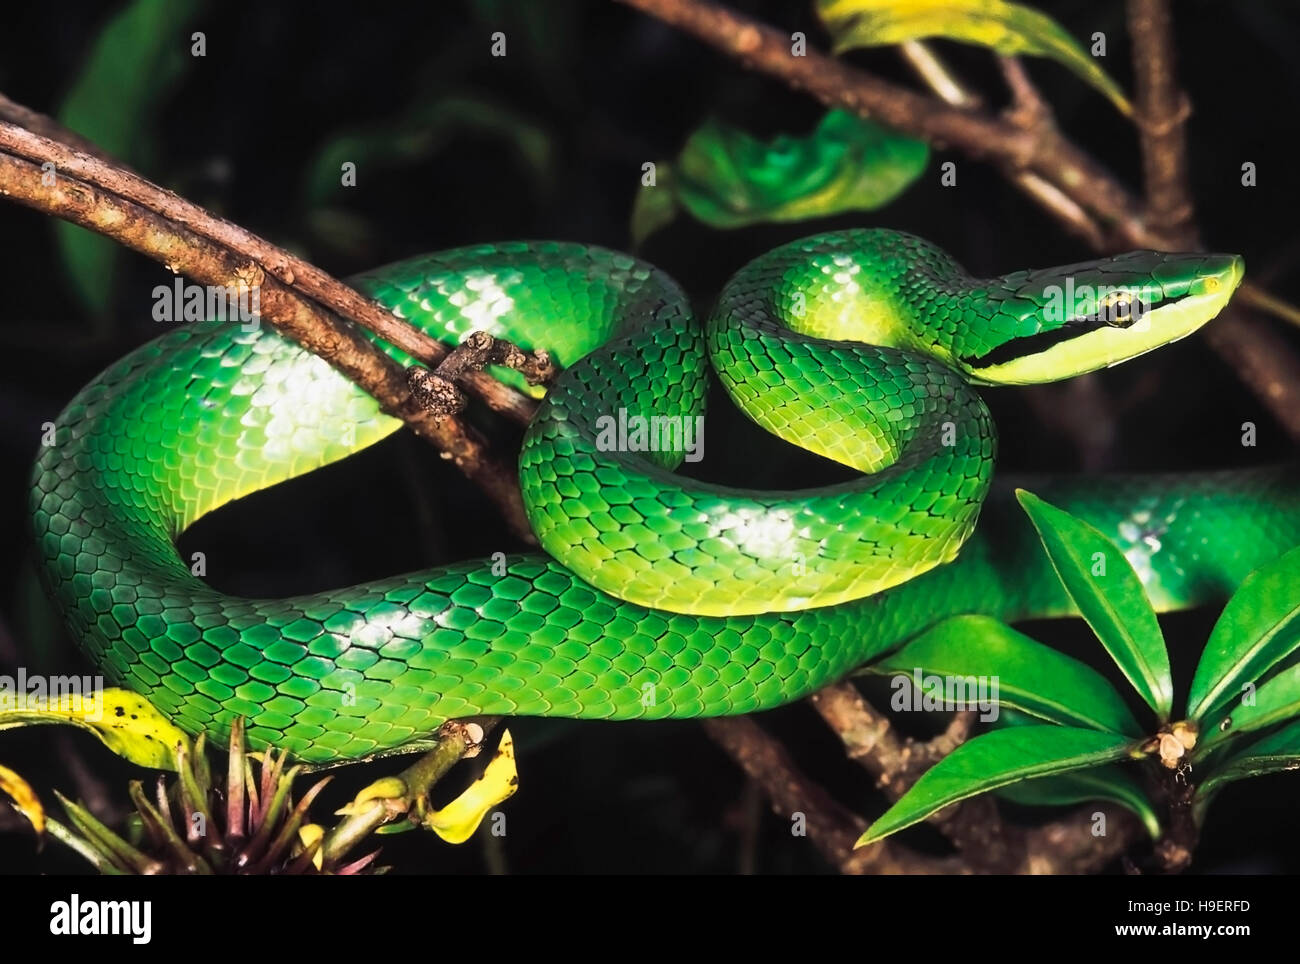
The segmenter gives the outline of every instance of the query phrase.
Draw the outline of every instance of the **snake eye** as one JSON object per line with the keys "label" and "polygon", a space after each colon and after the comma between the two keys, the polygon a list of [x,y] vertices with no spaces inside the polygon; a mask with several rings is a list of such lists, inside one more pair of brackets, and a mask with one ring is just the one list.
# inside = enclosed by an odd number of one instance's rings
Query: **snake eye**
{"label": "snake eye", "polygon": [[1140,318],[1142,311],[1142,302],[1127,293],[1120,292],[1109,297],[1099,305],[1098,316],[1106,324],[1113,327],[1124,328],[1129,327]]}

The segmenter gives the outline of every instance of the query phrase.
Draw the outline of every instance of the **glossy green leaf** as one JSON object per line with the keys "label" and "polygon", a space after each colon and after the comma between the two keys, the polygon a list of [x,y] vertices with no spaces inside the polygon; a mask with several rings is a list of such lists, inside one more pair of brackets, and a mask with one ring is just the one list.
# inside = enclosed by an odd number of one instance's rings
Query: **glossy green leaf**
{"label": "glossy green leaf", "polygon": [[1250,574],[1229,601],[1212,631],[1195,672],[1188,699],[1188,714],[1191,719],[1200,719],[1238,698],[1246,684],[1257,684],[1267,671],[1300,647],[1300,547]]}
{"label": "glossy green leaf", "polygon": [[[153,146],[150,134],[155,109],[191,62],[191,37],[186,27],[206,6],[197,0],[135,0],[107,21],[57,114],[60,122],[89,139],[110,155],[136,166],[149,161]],[[111,304],[113,271],[119,246],[108,238],[62,221],[57,226],[59,244],[78,296],[88,308],[102,315]]]}
{"label": "glossy green leaf", "polygon": [[1207,800],[1227,783],[1272,773],[1300,769],[1300,721],[1296,721],[1225,759],[1198,788],[1197,795],[1200,800]]}
{"label": "glossy green leaf", "polygon": [[1137,575],[1121,551],[1097,529],[1025,491],[1017,490],[1017,497],[1036,528],[1056,572],[1073,601],[1108,652],[1145,701],[1156,710],[1162,720],[1168,720],[1172,704],[1173,689],[1168,652],[1155,614]]}
{"label": "glossy green leaf", "polygon": [[1131,738],[1090,729],[1049,725],[1015,726],[988,732],[963,744],[925,773],[910,790],[882,815],[857,841],[857,846],[868,844],[921,821],[947,806],[966,798],[1022,780],[1096,766],[1126,758],[1134,751],[1136,744]]}
{"label": "glossy green leaf", "polygon": [[937,37],[983,46],[1007,56],[1026,55],[1046,57],[1058,61],[1107,97],[1126,116],[1133,110],[1123,91],[1067,31],[1047,15],[1022,5],[998,0],[819,0],[818,11],[833,39],[835,52],[858,47],[898,44],[909,40]]}
{"label": "glossy green leaf", "polygon": [[870,667],[872,673],[912,678],[918,668],[922,674],[967,680],[971,677],[997,683],[996,702],[1055,723],[1106,730],[1141,737],[1143,730],[1111,683],[1090,667],[986,616],[967,615],[945,620]]}
{"label": "glossy green leaf", "polygon": [[1226,740],[1244,733],[1260,730],[1300,716],[1300,665],[1294,665],[1282,671],[1248,694],[1243,694],[1238,701],[1229,705],[1220,713],[1206,718],[1197,754],[1207,752]]}
{"label": "glossy green leaf", "polygon": [[706,123],[691,136],[675,164],[678,200],[694,217],[716,228],[732,228],[759,222],[794,221],[846,212],[876,209],[895,198],[924,171],[928,158],[927,144],[902,136],[845,111],[830,111],[808,137],[780,136],[765,144],[745,132],[714,121]]}
{"label": "glossy green leaf", "polygon": [[1008,785],[995,791],[997,795],[1012,802],[1028,806],[1065,806],[1101,800],[1112,802],[1124,807],[1137,815],[1152,838],[1159,838],[1161,831],[1158,816],[1146,793],[1136,779],[1117,764],[1108,765],[1037,778]]}

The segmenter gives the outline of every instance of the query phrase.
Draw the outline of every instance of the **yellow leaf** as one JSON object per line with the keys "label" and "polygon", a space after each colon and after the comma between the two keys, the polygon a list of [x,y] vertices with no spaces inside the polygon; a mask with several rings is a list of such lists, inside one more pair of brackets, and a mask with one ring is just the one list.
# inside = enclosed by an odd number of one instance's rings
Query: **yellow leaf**
{"label": "yellow leaf", "polygon": [[507,729],[502,735],[497,752],[480,777],[467,790],[441,810],[431,811],[423,823],[452,845],[462,843],[473,835],[484,817],[490,810],[514,794],[519,785],[512,737]]}
{"label": "yellow leaf", "polygon": [[136,764],[155,769],[177,770],[175,748],[186,741],[186,735],[140,695],[120,688],[109,688],[90,694],[62,694],[52,702],[46,697],[24,696],[21,708],[0,708],[0,730],[29,725],[68,723],[90,731],[115,753]]}
{"label": "yellow leaf", "polygon": [[10,798],[18,812],[28,819],[39,837],[43,836],[45,829],[45,814],[39,799],[29,784],[15,772],[0,765],[0,792]]}
{"label": "yellow leaf", "polygon": [[988,47],[1005,56],[1028,55],[1048,57],[1059,61],[1109,98],[1124,115],[1131,115],[1132,107],[1120,88],[1066,30],[1049,17],[1024,5],[997,0],[819,0],[818,11],[832,36],[836,52],[857,47],[895,44],[927,37],[939,37]]}
{"label": "yellow leaf", "polygon": [[[301,846],[295,850],[295,853],[303,853],[323,838],[325,829],[319,824],[304,824],[299,829],[298,834]],[[323,849],[318,847],[311,860],[318,871],[323,868]]]}
{"label": "yellow leaf", "polygon": [[376,799],[402,799],[407,792],[406,782],[398,776],[390,776],[379,779],[364,789],[358,794],[353,802],[357,807]]}
{"label": "yellow leaf", "polygon": [[408,791],[406,782],[400,776],[387,776],[379,779],[366,787],[352,800],[334,812],[337,816],[352,816],[366,811],[374,801],[403,801]]}

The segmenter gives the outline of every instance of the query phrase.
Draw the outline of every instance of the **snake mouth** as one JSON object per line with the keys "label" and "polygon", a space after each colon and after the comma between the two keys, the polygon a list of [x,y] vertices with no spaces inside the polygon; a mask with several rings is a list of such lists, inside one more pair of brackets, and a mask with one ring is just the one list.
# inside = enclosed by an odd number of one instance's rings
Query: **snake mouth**
{"label": "snake mouth", "polygon": [[1236,255],[1209,255],[1198,257],[1197,272],[1180,282],[1167,282],[1158,288],[1125,287],[1099,300],[1096,307],[1048,330],[1013,339],[977,356],[966,356],[958,359],[973,382],[994,385],[1033,384],[1058,380],[1113,366],[1190,335],[1213,318],[1224,308],[1244,277],[1244,259]]}

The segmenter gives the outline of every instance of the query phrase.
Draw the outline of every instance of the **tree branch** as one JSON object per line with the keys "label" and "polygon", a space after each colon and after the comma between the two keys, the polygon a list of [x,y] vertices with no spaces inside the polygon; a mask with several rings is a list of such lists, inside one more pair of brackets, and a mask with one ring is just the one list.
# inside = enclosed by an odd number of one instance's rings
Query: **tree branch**
{"label": "tree branch", "polygon": [[[69,176],[118,196],[257,262],[264,271],[339,315],[365,327],[390,344],[428,365],[436,365],[446,358],[451,349],[313,265],[229,221],[213,215],[189,201],[133,173],[98,152],[89,157],[81,146],[86,142],[78,137],[77,150],[25,128],[0,122],[0,149],[39,164],[52,161],[58,174]],[[481,371],[465,371],[463,382],[491,408],[525,425],[536,411],[536,403]],[[27,110],[26,116],[37,118],[43,116]],[[56,126],[57,132],[69,137],[70,133]]]}
{"label": "tree branch", "polygon": [[[404,420],[418,435],[432,442],[495,501],[509,526],[519,538],[535,543],[512,470],[493,456],[477,432],[453,418],[438,418],[411,401],[403,368],[349,324],[312,303],[263,269],[255,258],[223,246],[116,195],[66,175],[56,175],[53,186],[46,186],[40,165],[0,151],[0,194],[24,205],[64,219],[107,236],[202,283],[231,288],[258,287],[260,312],[276,329],[324,359],[373,396],[387,413]],[[9,136],[39,138],[10,125],[0,124]]]}
{"label": "tree branch", "polygon": [[1135,117],[1141,142],[1147,218],[1156,229],[1173,238],[1185,238],[1194,246],[1200,244],[1194,222],[1194,209],[1188,179],[1186,121],[1190,114],[1190,102],[1178,86],[1171,11],[1168,0],[1127,0],[1128,27],[1132,43],[1136,93]]}
{"label": "tree branch", "polygon": [[[1088,211],[1058,188],[1037,174],[1017,170],[1005,172],[1008,179],[1055,217],[1062,226],[1093,248],[1104,249],[1107,243],[1105,233]],[[963,85],[936,54],[921,41],[910,41],[901,47],[903,55],[919,76],[936,95],[952,106],[974,109],[981,106],[982,100]],[[1012,58],[1001,58],[1004,75],[1015,96],[1021,99],[1021,109],[1013,114],[1013,119],[1023,123],[1035,112],[1023,109],[1028,105],[1045,105],[1032,86],[1019,61]],[[1049,111],[1035,117],[1040,123],[1045,116],[1050,121]]]}
{"label": "tree branch", "polygon": [[962,873],[965,869],[960,861],[949,858],[935,858],[909,852],[898,847],[891,841],[882,841],[854,851],[854,844],[866,827],[866,822],[846,809],[800,771],[784,747],[749,717],[702,719],[705,730],[767,794],[774,813],[788,822],[797,813],[804,814],[808,837],[831,865],[848,874],[885,874]]}
{"label": "tree branch", "polygon": [[60,142],[88,155],[99,158],[111,164],[116,164],[123,170],[130,171],[128,167],[101,150],[94,142],[65,127],[47,115],[40,113],[15,102],[0,93],[0,121],[8,122],[54,141]]}
{"label": "tree branch", "polygon": [[[955,844],[971,868],[984,873],[1085,873],[1095,871],[1123,852],[1143,829],[1126,811],[1105,804],[1075,813],[1032,831],[1004,823],[993,796],[985,794],[940,810],[928,820]],[[966,740],[975,720],[974,712],[956,712],[946,731],[927,741],[897,738],[888,717],[870,705],[852,682],[846,681],[825,687],[810,698],[810,703],[842,741],[848,755],[871,773],[890,800],[898,800],[924,772]],[[1103,843],[1092,835],[1092,812],[1105,813],[1108,831]]]}

